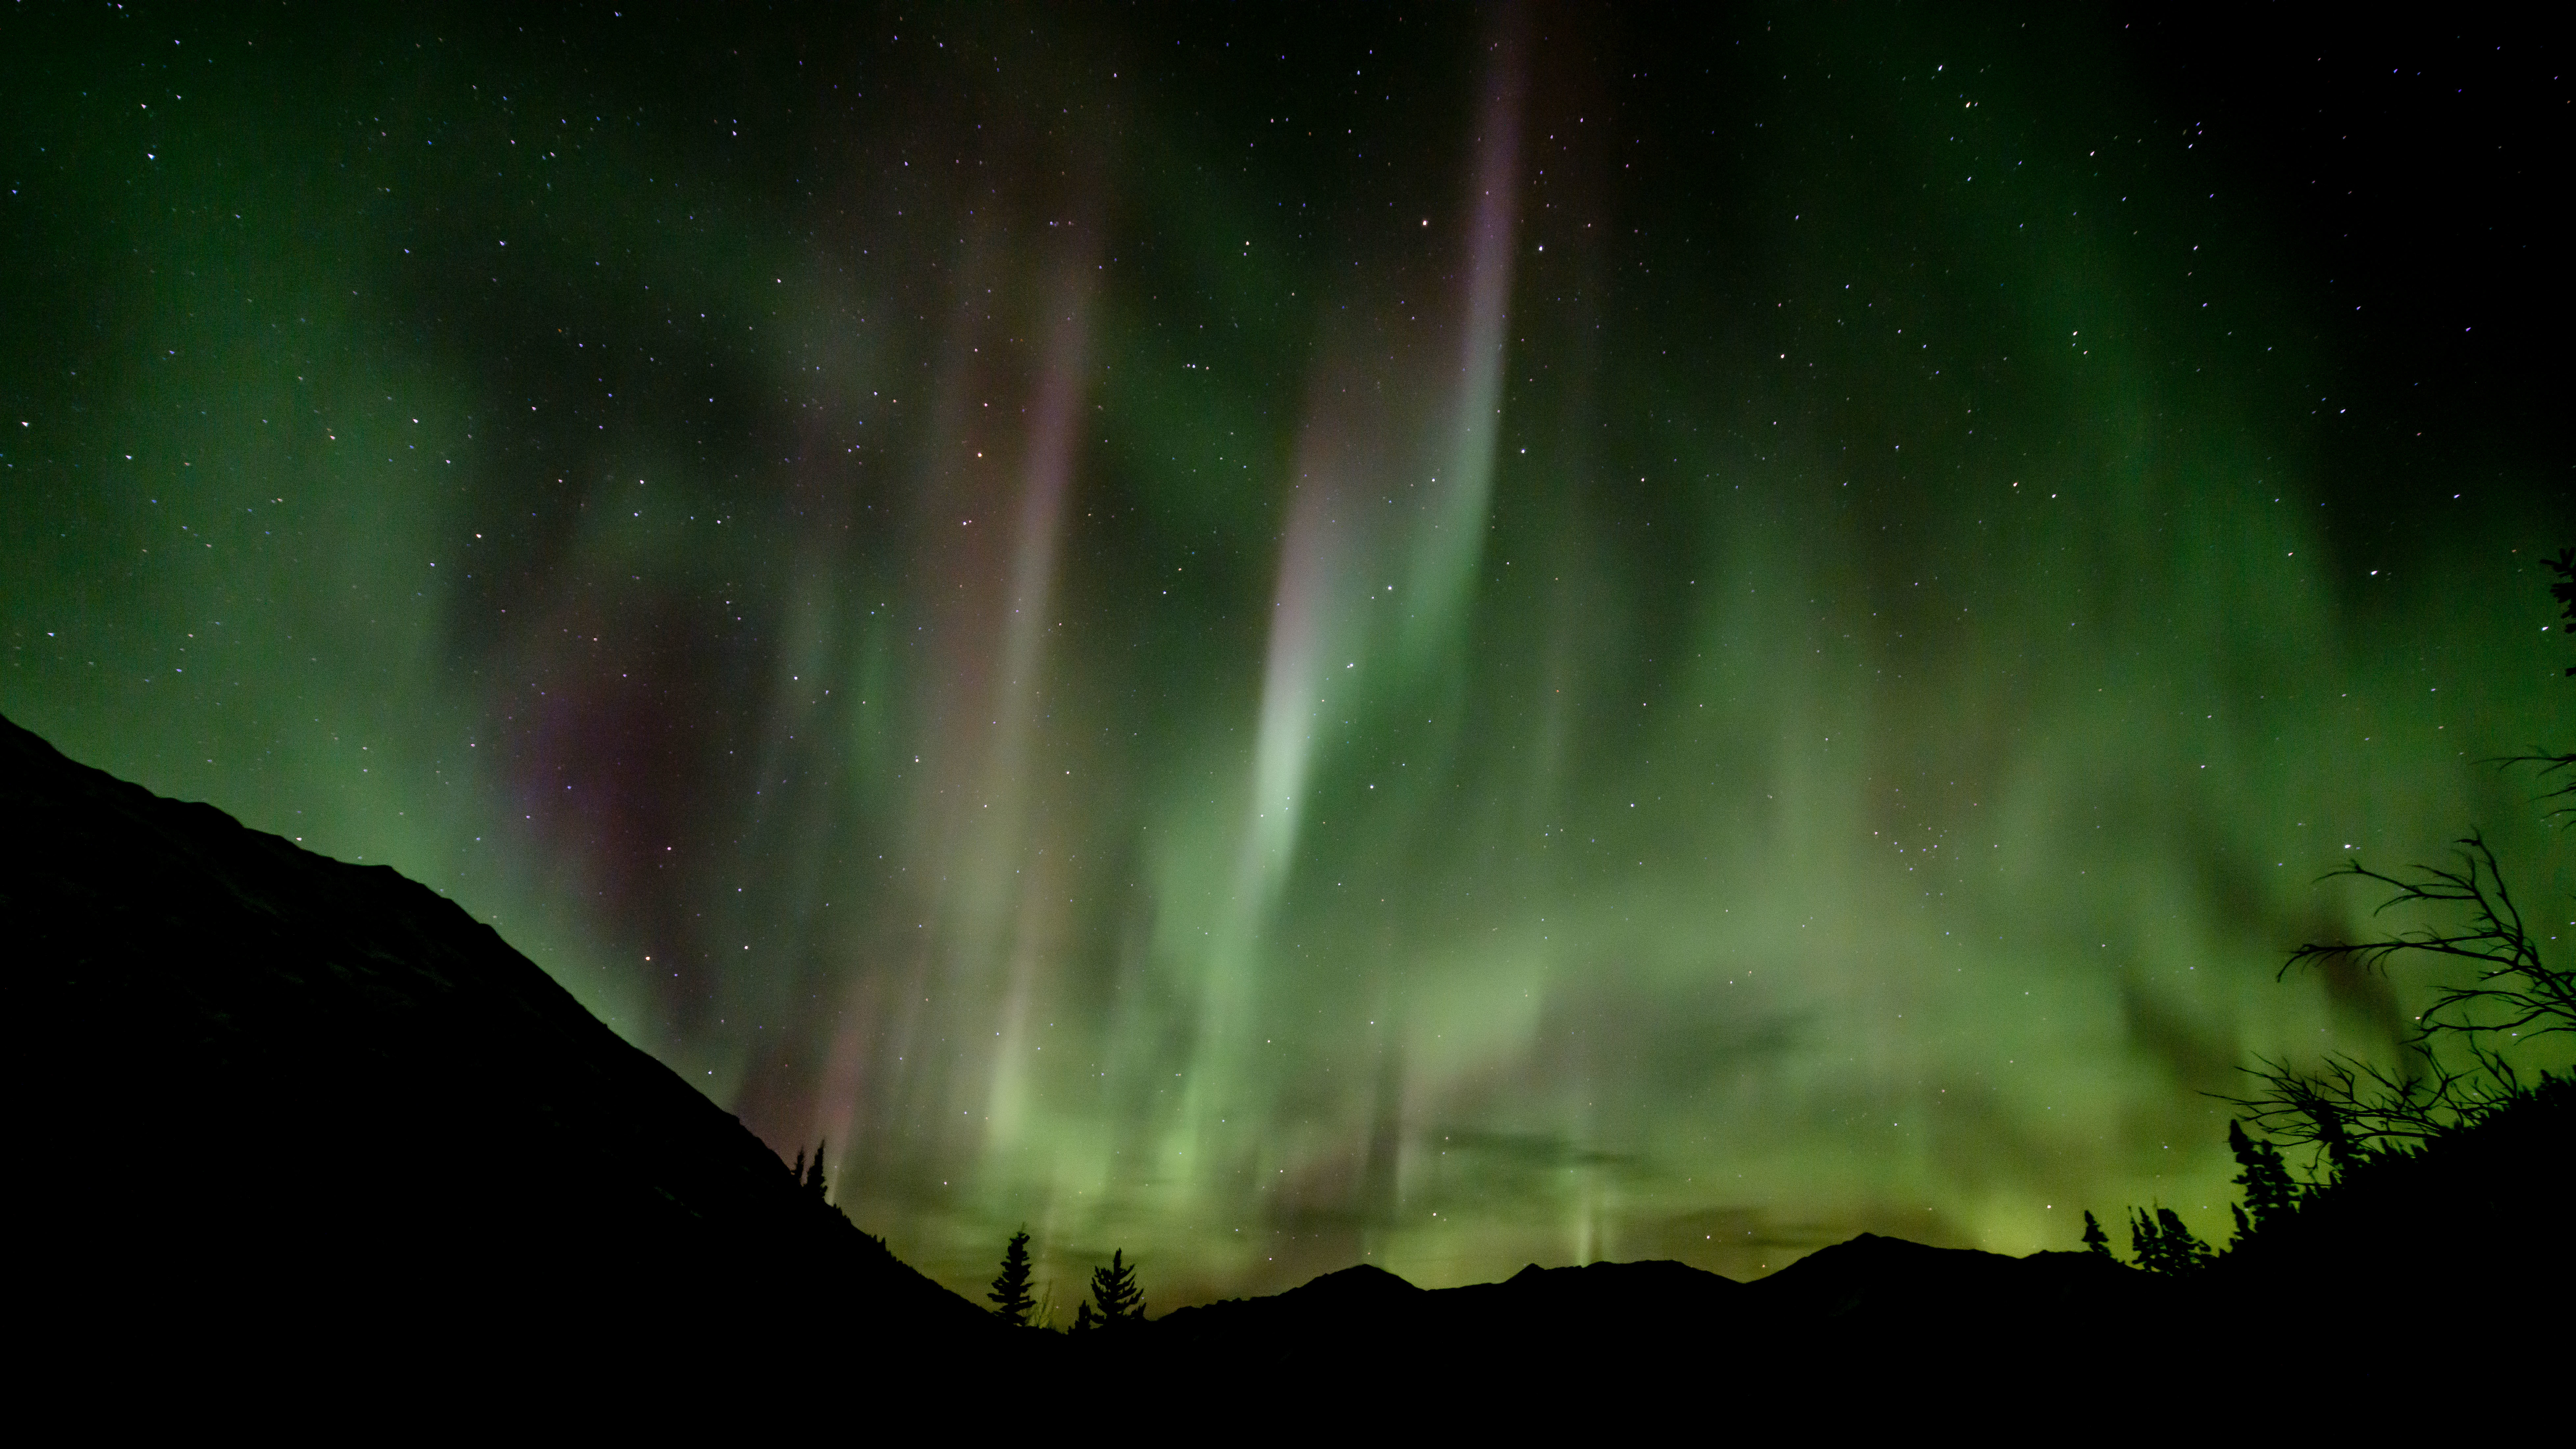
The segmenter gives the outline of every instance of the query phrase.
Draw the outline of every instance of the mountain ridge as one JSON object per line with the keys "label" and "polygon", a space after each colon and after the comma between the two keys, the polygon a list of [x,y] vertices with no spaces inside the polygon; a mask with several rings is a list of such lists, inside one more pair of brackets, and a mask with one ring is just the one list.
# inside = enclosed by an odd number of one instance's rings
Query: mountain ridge
{"label": "mountain ridge", "polygon": [[0,719],[0,808],[35,849],[0,879],[0,918],[22,954],[10,988],[24,1020],[66,1024],[37,1050],[35,1078],[52,1088],[35,1127],[48,1237],[66,1245],[67,1311],[150,1293],[184,1316],[397,1322],[425,1336],[486,1329],[494,1303],[582,1332],[620,1331],[638,1305],[666,1305],[757,1325],[813,1317],[799,1304],[818,1278],[839,1278],[920,1335],[982,1335],[990,1321],[978,1308],[919,1274],[796,1183],[771,1150],[671,1069],[620,1038],[489,926],[388,867],[341,863],[243,825],[211,805],[174,802],[67,758],[16,723]]}
{"label": "mountain ridge", "polygon": [[[1451,1382],[1509,1386],[1534,1373],[1726,1375],[1732,1383],[1813,1388],[1856,1364],[1921,1381],[1996,1372],[2070,1385],[2104,1348],[2334,1293],[2359,1305],[2376,1289],[2351,1255],[2393,1237],[2392,1219],[2434,1210],[2466,1234],[2484,1220],[2534,1221],[2561,1181],[2572,1089],[2555,1081],[2530,1106],[2409,1157],[2369,1166],[2323,1197],[2307,1238],[2284,1231],[2187,1279],[2139,1272],[2104,1254],[2049,1252],[2019,1258],[1862,1233],[1746,1283],[1670,1260],[1524,1268],[1504,1281],[1427,1290],[1372,1264],[1351,1265],[1278,1294],[1187,1306],[1121,1329],[1076,1336],[1009,1331],[981,1307],[914,1270],[795,1180],[773,1152],[687,1080],[618,1036],[488,925],[388,867],[345,864],[69,760],[33,734],[0,718],[0,810],[30,847],[0,878],[0,928],[15,948],[6,990],[36,1044],[20,1056],[38,1251],[21,1277],[60,1354],[187,1353],[291,1365],[372,1356],[371,1373],[417,1377],[419,1362],[690,1361],[701,1385],[778,1364],[912,1366],[922,1384],[1006,1362],[1051,1382],[1151,1365],[1215,1385],[1246,1361],[1323,1374],[1400,1361]],[[2542,1259],[2536,1282],[2564,1283],[2564,1261]]]}

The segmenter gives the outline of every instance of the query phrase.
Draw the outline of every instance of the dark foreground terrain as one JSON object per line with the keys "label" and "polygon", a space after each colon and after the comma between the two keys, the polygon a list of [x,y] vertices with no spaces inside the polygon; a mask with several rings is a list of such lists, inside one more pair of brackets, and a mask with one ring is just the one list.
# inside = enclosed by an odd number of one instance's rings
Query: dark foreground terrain
{"label": "dark foreground terrain", "polygon": [[57,1311],[70,1341],[112,1356],[221,1353],[246,1341],[322,1353],[393,1339],[427,1350],[536,1345],[555,1355],[649,1340],[672,1352],[829,1339],[853,1348],[994,1337],[990,1318],[909,1268],[794,1180],[767,1146],[669,1069],[616,1036],[535,965],[454,904],[386,867],[343,864],[243,826],[210,806],[174,802],[65,759],[36,736],[0,720],[0,813],[17,848],[0,888],[15,1032],[35,1050],[21,1058],[22,1136],[33,1141],[19,1199],[35,1203],[42,1251],[28,1287]]}
{"label": "dark foreground terrain", "polygon": [[1073,1337],[1013,1330],[908,1267],[795,1180],[769,1148],[673,1072],[616,1036],[488,927],[389,868],[343,864],[67,760],[34,735],[0,720],[0,806],[16,848],[0,883],[0,922],[19,1057],[21,1258],[11,1285],[21,1322],[41,1325],[44,1361],[85,1368],[197,1370],[247,1384],[389,1382],[465,1393],[509,1374],[574,1393],[608,1367],[674,1398],[803,1380],[914,1396],[959,1387],[1119,1385],[1165,1404],[1292,1415],[1374,1400],[1556,1417],[1583,1403],[1894,1414],[1924,1395],[1996,1394],[2029,1407],[2094,1399],[2144,1354],[2169,1356],[2166,1395],[2218,1391],[2231,1344],[2257,1349],[2271,1366],[2328,1365],[2359,1325],[2460,1318],[2500,1331],[2533,1315],[2564,1333],[2568,1275],[2559,1241],[2573,1134],[2565,1084],[2427,1154],[2368,1165],[2301,1215],[2189,1278],[2150,1276],[2102,1256],[2051,1252],[2017,1259],[1864,1235],[1747,1284],[1667,1261],[1525,1271],[1505,1282],[1427,1292],[1377,1268],[1352,1267],[1275,1297],[1185,1308],[1137,1326]]}

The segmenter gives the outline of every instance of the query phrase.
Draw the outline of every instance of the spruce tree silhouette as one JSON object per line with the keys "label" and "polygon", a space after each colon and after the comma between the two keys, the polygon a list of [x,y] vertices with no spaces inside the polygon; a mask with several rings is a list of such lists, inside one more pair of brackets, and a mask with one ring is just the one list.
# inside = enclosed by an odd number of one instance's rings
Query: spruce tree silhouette
{"label": "spruce tree silhouette", "polygon": [[2249,1137],[2238,1122],[2231,1120],[2228,1142],[2241,1170],[2233,1181],[2244,1189],[2244,1203],[2230,1206],[2240,1240],[2269,1223],[2285,1219],[2297,1210],[2300,1190],[2275,1147],[2267,1139]]}
{"label": "spruce tree silhouette", "polygon": [[1081,1334],[1088,1333],[1096,1326],[1090,1302],[1086,1300],[1078,1304],[1075,1318],[1071,1329],[1072,1333]]}
{"label": "spruce tree silhouette", "polygon": [[1027,1325],[1034,1303],[1029,1291],[1032,1267],[1027,1248],[1030,1236],[1023,1227],[1009,1239],[999,1275],[992,1283],[988,1300],[995,1304],[994,1315],[1016,1327]]}
{"label": "spruce tree silhouette", "polygon": [[2082,1240],[2088,1253],[2105,1258],[2115,1258],[2110,1249],[2107,1235],[2092,1213],[2087,1209],[2083,1214],[2084,1226]]}
{"label": "spruce tree silhouette", "polygon": [[[801,1178],[802,1185],[817,1199],[826,1199],[828,1187],[824,1167],[826,1140],[818,1141],[810,1166],[804,1169]],[[799,1162],[804,1160],[800,1149]]]}
{"label": "spruce tree silhouette", "polygon": [[2159,1274],[2178,1275],[2192,1272],[2206,1265],[2215,1256],[2210,1246],[2192,1234],[2172,1208],[2157,1207],[2151,1218],[2145,1210],[2132,1210],[2132,1245],[2140,1267]]}
{"label": "spruce tree silhouette", "polygon": [[2161,1238],[2175,1266],[2171,1271],[2186,1272],[2206,1266],[2216,1255],[2209,1245],[2192,1234],[2172,1209],[2159,1207],[2155,1213],[2162,1229]]}
{"label": "spruce tree silhouette", "polygon": [[1123,1249],[1114,1251],[1112,1266],[1095,1270],[1092,1276],[1092,1306],[1098,1327],[1116,1328],[1142,1322],[1145,1314],[1145,1301],[1135,1281],[1136,1268],[1123,1262]]}

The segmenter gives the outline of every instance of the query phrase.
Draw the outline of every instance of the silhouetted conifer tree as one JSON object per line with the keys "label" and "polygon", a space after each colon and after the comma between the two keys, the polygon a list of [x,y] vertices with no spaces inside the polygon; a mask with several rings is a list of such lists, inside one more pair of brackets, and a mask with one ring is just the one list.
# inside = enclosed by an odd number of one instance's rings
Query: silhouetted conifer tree
{"label": "silhouetted conifer tree", "polygon": [[2184,1274],[2204,1266],[2214,1255],[2210,1247],[2191,1233],[2173,1209],[2158,1207],[2151,1218],[2144,1210],[2132,1210],[2132,1241],[2139,1267],[2162,1274]]}
{"label": "silhouetted conifer tree", "polygon": [[827,1185],[824,1165],[827,1140],[819,1141],[810,1165],[801,1177],[802,1184],[815,1198],[822,1199],[827,1196]]}
{"label": "silhouetted conifer tree", "polygon": [[994,1315],[1015,1326],[1026,1326],[1034,1304],[1029,1289],[1032,1267],[1027,1248],[1030,1236],[1023,1228],[1009,1239],[999,1275],[993,1282],[988,1299],[995,1304]]}
{"label": "silhouetted conifer tree", "polygon": [[1089,1332],[1096,1326],[1089,1301],[1086,1300],[1078,1304],[1076,1314],[1071,1331],[1078,1334]]}
{"label": "silhouetted conifer tree", "polygon": [[1099,1327],[1112,1328],[1143,1321],[1145,1311],[1145,1301],[1135,1281],[1136,1267],[1123,1263],[1123,1249],[1114,1251],[1112,1266],[1095,1270],[1092,1276],[1092,1307]]}
{"label": "silhouetted conifer tree", "polygon": [[2110,1249],[2107,1235],[2092,1213],[2087,1209],[2083,1214],[2084,1226],[2082,1240],[2088,1253],[2107,1258],[2114,1257]]}
{"label": "silhouetted conifer tree", "polygon": [[2191,1233],[2172,1209],[2158,1207],[2157,1217],[2162,1230],[2161,1237],[2175,1266],[2174,1271],[2186,1271],[2203,1267],[2216,1256],[2211,1246]]}
{"label": "silhouetted conifer tree", "polygon": [[2238,1122],[2231,1120],[2228,1142],[2241,1170],[2233,1181],[2244,1189],[2244,1203],[2231,1207],[2240,1240],[2269,1222],[2288,1217],[2298,1206],[2299,1186],[2291,1177],[2276,1147],[2265,1139],[2247,1136]]}

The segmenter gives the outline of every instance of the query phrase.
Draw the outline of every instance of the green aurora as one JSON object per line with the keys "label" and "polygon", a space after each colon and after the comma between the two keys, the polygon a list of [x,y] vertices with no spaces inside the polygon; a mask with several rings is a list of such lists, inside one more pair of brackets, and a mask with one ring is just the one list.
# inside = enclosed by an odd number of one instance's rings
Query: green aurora
{"label": "green aurora", "polygon": [[1283,1287],[1364,1258],[1428,1286],[1501,1278],[1522,1264],[1669,1257],[1746,1278],[1863,1229],[2016,1253],[2074,1246],[2081,1213],[2159,1202],[2224,1235],[2226,1092],[2253,1055],[2392,1057],[2425,978],[2274,977],[2298,942],[2366,928],[2371,897],[2315,882],[2348,853],[2393,867],[2482,825],[2532,900],[2569,885],[2570,861],[2497,755],[2568,741],[2568,663],[2534,559],[2576,536],[2569,484],[2545,179],[2568,109],[2557,60],[2451,37],[2347,37],[2327,54],[2086,20],[1764,10],[1680,22],[1538,9],[1110,19],[1028,6],[767,24],[583,12],[533,33],[466,11],[396,20],[147,7],[0,19],[8,296],[0,305],[0,708],[78,758],[346,859],[387,863],[457,900],[786,1154],[828,1138],[838,1202],[909,1261],[971,1295],[1023,1222],[1061,1308],[1116,1246],[1141,1259],[1154,1308]]}

